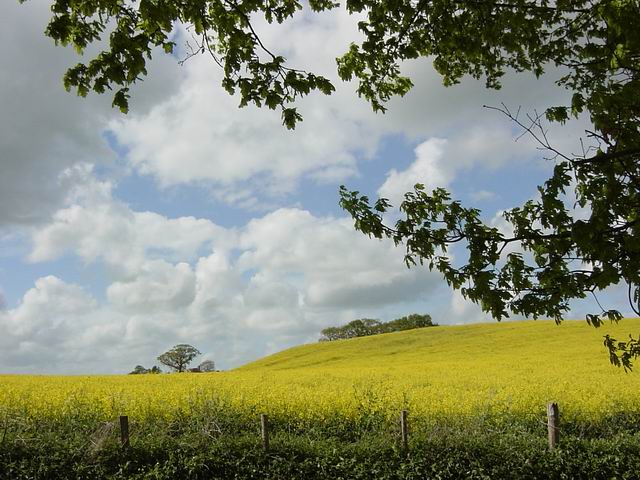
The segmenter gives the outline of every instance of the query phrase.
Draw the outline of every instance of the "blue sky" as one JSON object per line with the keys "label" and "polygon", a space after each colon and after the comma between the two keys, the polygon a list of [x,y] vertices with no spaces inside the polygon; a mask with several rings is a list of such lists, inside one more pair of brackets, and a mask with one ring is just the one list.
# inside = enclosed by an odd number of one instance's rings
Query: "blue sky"
{"label": "blue sky", "polygon": [[[45,2],[5,3],[0,8],[6,26],[0,32],[0,58],[6,67],[0,74],[2,108],[0,198],[0,371],[12,373],[113,373],[129,371],[136,364],[151,366],[158,355],[176,343],[192,343],[221,368],[230,368],[295,344],[315,341],[322,328],[365,316],[387,320],[415,312],[431,314],[441,325],[492,320],[444,285],[439,275],[422,268],[406,269],[401,248],[360,235],[338,205],[338,187],[342,184],[374,196],[382,194],[397,204],[403,193],[417,182],[449,188],[463,203],[481,208],[487,221],[503,228],[500,212],[533,197],[553,166],[539,150],[504,117],[481,106],[505,104],[529,113],[566,100],[567,93],[553,85],[556,71],[538,80],[527,74],[507,74],[502,91],[486,91],[482,83],[467,78],[458,86],[445,89],[427,59],[403,65],[417,86],[404,98],[391,100],[387,115],[374,114],[355,94],[355,85],[336,81],[337,91],[333,96],[311,95],[298,104],[305,120],[293,133],[282,128],[278,113],[249,107],[243,109],[219,87],[220,71],[204,57],[195,57],[181,67],[175,58],[157,53],[151,65],[149,78],[136,87],[127,117],[111,109],[109,98],[94,95],[82,100],[62,89],[61,74],[78,60],[73,51],[54,46],[42,33],[48,17]],[[336,79],[334,60],[358,35],[354,19],[339,10],[318,16],[304,12],[285,26],[257,25],[265,42],[284,53],[291,62]],[[575,152],[586,122],[576,121],[548,132],[556,147]],[[611,308],[625,309],[624,296],[615,289],[602,295]],[[593,301],[577,302],[571,316],[579,317],[594,309]],[[177,26],[176,39],[184,41],[184,31]]]}

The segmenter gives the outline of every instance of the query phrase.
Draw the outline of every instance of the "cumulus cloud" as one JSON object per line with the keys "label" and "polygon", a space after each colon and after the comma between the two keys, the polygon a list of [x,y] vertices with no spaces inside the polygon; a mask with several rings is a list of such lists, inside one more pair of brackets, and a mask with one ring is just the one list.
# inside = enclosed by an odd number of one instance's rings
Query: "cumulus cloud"
{"label": "cumulus cloud", "polygon": [[489,200],[493,199],[497,197],[496,193],[491,191],[481,189],[481,190],[474,191],[470,193],[470,197],[475,201],[482,201]]}
{"label": "cumulus cloud", "polygon": [[139,273],[134,279],[127,281],[116,281],[107,288],[107,297],[113,305],[125,311],[145,313],[152,313],[156,311],[171,311],[185,307],[192,303],[195,296],[195,275],[190,266],[183,262],[173,265],[163,260],[148,261],[142,266]]}
{"label": "cumulus cloud", "polygon": [[[69,195],[73,203],[57,212],[50,223],[35,233],[31,262],[43,262],[72,253],[90,264],[108,265],[112,278],[101,301],[78,286],[54,277],[39,278],[15,308],[1,313],[2,326],[13,338],[5,346],[3,361],[13,371],[43,370],[56,371],[120,371],[139,363],[150,362],[173,343],[188,342],[215,356],[218,364],[225,367],[258,357],[270,350],[314,339],[323,327],[341,322],[346,312],[369,312],[385,306],[426,299],[438,282],[423,269],[408,270],[402,263],[403,251],[389,242],[371,240],[354,231],[348,218],[319,217],[301,208],[278,209],[235,229],[222,228],[207,220],[191,218],[170,218],[149,212],[137,212],[112,197],[110,184],[94,180],[90,195],[81,191]],[[74,363],[89,347],[96,356],[111,359],[108,367],[96,360]],[[116,350],[123,358],[114,357]]]}
{"label": "cumulus cloud", "polygon": [[[112,198],[112,186],[109,181],[86,180],[84,186],[68,194],[73,203],[55,213],[51,222],[36,231],[33,236],[33,249],[29,258],[33,263],[56,259],[69,252],[76,254],[87,263],[102,261],[122,275],[131,276],[144,269],[147,257],[159,256],[170,259],[194,259],[201,249],[208,245],[215,239],[221,246],[228,242],[233,233],[217,226],[208,220],[191,217],[168,218],[150,211],[134,212],[127,205]],[[91,178],[91,167],[83,166],[84,174]]]}
{"label": "cumulus cloud", "polygon": [[[447,188],[460,175],[477,168],[495,170],[510,161],[517,162],[531,161],[538,155],[532,138],[524,137],[516,142],[516,136],[509,126],[488,124],[484,126],[477,126],[458,132],[449,138],[433,137],[419,144],[414,150],[415,160],[404,170],[391,169],[387,174],[385,181],[377,191],[380,196],[390,199],[393,205],[400,205],[405,192],[412,191],[415,184],[420,183],[429,191],[438,187]],[[485,191],[481,198],[487,198]]]}
{"label": "cumulus cloud", "polygon": [[92,310],[96,305],[95,300],[78,286],[67,284],[55,276],[47,276],[37,280],[34,287],[25,293],[22,304],[16,309],[10,317],[12,329],[8,330],[20,336],[29,335],[32,340],[34,335],[54,341],[56,336],[50,334],[54,331],[61,330],[71,327],[67,323],[67,316],[82,315]]}
{"label": "cumulus cloud", "polygon": [[455,290],[451,291],[450,302],[450,309],[447,323],[454,324],[465,324],[485,321],[486,322],[492,321],[491,317],[483,312],[481,308],[476,304],[464,298],[464,297],[460,291]]}
{"label": "cumulus cloud", "polygon": [[16,308],[0,312],[0,328],[3,332],[0,342],[0,364],[10,371],[18,372],[39,371],[57,371],[78,370],[77,362],[108,351],[114,343],[118,341],[121,333],[116,316],[105,318],[97,301],[80,286],[67,283],[53,275],[37,279],[34,287],[27,291]]}
{"label": "cumulus cloud", "polygon": [[432,285],[432,279],[421,269],[407,270],[403,263],[403,249],[394,246],[392,242],[372,240],[353,230],[351,219],[318,218],[306,211],[298,209],[281,209],[249,223],[241,239],[241,245],[244,251],[237,263],[243,268],[259,268],[263,272],[278,274],[295,284],[304,284],[302,301],[311,308],[332,308],[375,305],[397,302],[418,296]]}
{"label": "cumulus cloud", "polygon": [[[0,102],[3,107],[0,111],[0,136],[2,171],[0,178],[0,225],[28,225],[46,220],[64,201],[69,182],[79,178],[65,178],[62,171],[81,162],[109,164],[115,158],[102,133],[110,118],[118,115],[110,108],[110,100],[107,96],[91,95],[85,99],[66,93],[61,83],[65,69],[76,64],[79,60],[73,49],[57,47],[42,33],[51,14],[48,2],[3,2],[0,6],[0,16],[3,20],[3,27],[0,31],[0,57],[4,66],[0,71]],[[169,65],[176,63],[167,58],[160,58],[150,66],[151,80],[135,90],[137,99],[133,106],[134,110],[143,111],[163,92],[168,95],[177,84],[178,76]]]}
{"label": "cumulus cloud", "polygon": [[[221,73],[208,56],[197,56],[186,62],[183,80],[177,92],[144,114],[134,114],[111,123],[111,130],[120,144],[127,149],[127,161],[140,173],[153,176],[162,186],[181,184],[204,184],[213,188],[216,197],[231,204],[254,209],[266,197],[277,197],[294,192],[303,177],[318,182],[340,182],[360,173],[365,160],[375,154],[381,141],[388,135],[401,134],[408,142],[423,142],[435,137],[450,138],[447,161],[463,165],[480,157],[491,167],[504,163],[504,156],[514,154],[512,124],[499,114],[482,108],[482,104],[499,105],[501,101],[528,109],[543,109],[548,105],[566,100],[567,92],[553,85],[553,76],[539,80],[532,76],[509,74],[505,76],[504,87],[500,92],[485,90],[483,82],[471,80],[453,88],[445,88],[429,59],[407,63],[404,70],[415,79],[416,87],[406,97],[392,100],[387,115],[374,114],[369,105],[355,94],[356,82],[344,83],[337,79],[334,59],[345,51],[350,42],[358,39],[357,20],[342,9],[320,15],[305,12],[283,25],[256,25],[265,43],[287,56],[290,64],[324,74],[335,81],[337,90],[330,97],[314,93],[297,104],[305,119],[294,132],[284,130],[277,112],[250,106],[238,110],[238,97],[231,97],[220,87]],[[450,175],[445,174],[443,180],[450,180]]]}
{"label": "cumulus cloud", "polygon": [[[340,94],[330,97],[315,94],[299,102],[306,120],[293,132],[285,130],[277,112],[250,106],[238,110],[239,97],[231,97],[220,86],[222,73],[209,57],[200,56],[189,59],[184,68],[185,78],[176,94],[143,115],[134,115],[112,122],[111,129],[120,144],[128,149],[127,159],[140,173],[153,175],[162,185],[203,182],[213,185],[219,197],[231,203],[240,204],[248,199],[246,194],[238,196],[238,183],[251,180],[251,196],[261,193],[275,196],[292,191],[302,175],[325,181],[344,178],[356,173],[357,153],[372,154],[379,137],[358,121],[363,112],[368,112],[368,106],[354,98],[353,92],[349,91],[349,102],[339,101]],[[295,20],[284,25],[271,25],[261,33],[264,43],[277,45],[278,50],[286,53],[292,65],[301,65],[324,72],[327,59],[333,60],[356,34],[357,28],[352,18],[343,13],[335,16],[299,15]],[[303,35],[305,48],[295,47]]]}
{"label": "cumulus cloud", "polygon": [[393,169],[388,172],[386,180],[378,190],[380,196],[390,199],[393,205],[399,205],[405,192],[413,190],[413,186],[418,183],[422,183],[429,190],[439,187],[446,187],[452,179],[452,170],[441,160],[447,144],[447,139],[434,138],[426,141],[419,145],[415,150],[416,159],[407,169],[400,171]]}

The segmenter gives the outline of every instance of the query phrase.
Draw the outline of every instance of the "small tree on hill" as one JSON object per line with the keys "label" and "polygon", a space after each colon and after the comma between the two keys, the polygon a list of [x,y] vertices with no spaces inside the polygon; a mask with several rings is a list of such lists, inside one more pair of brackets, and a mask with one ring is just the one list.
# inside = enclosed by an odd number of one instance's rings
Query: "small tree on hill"
{"label": "small tree on hill", "polygon": [[148,373],[148,371],[144,366],[140,365],[136,365],[132,371],[128,374],[144,374]]}
{"label": "small tree on hill", "polygon": [[321,331],[321,337],[320,341],[331,341],[341,339],[345,339],[366,336],[381,333],[377,330],[380,328],[381,322],[377,320],[365,318],[363,319],[356,319],[341,327],[330,327]]}
{"label": "small tree on hill", "polygon": [[197,356],[201,354],[195,347],[187,344],[179,344],[161,355],[157,358],[161,363],[179,372],[184,372],[193,359]]}
{"label": "small tree on hill", "polygon": [[203,360],[198,367],[201,372],[213,372],[216,370],[215,367],[215,362],[211,360]]}

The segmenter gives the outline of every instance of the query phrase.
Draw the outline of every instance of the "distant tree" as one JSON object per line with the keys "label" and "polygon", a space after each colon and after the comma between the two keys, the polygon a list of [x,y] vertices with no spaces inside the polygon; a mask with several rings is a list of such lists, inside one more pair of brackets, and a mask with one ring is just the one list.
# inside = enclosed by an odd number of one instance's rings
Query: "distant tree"
{"label": "distant tree", "polygon": [[321,331],[321,337],[318,341],[329,341],[359,337],[412,329],[433,326],[437,326],[432,320],[430,315],[411,314],[407,316],[387,322],[383,322],[373,319],[360,319],[354,320],[341,327],[329,327]]}
{"label": "distant tree", "polygon": [[159,367],[155,365],[150,369],[146,369],[144,366],[140,365],[136,365],[132,371],[128,373],[131,374],[158,374],[162,372],[162,371]]}
{"label": "distant tree", "polygon": [[128,374],[144,374],[148,373],[148,370],[144,367],[141,365],[136,365],[132,371]]}
{"label": "distant tree", "polygon": [[430,315],[411,314],[407,316],[388,322],[382,324],[384,333],[396,331],[400,331],[426,327],[435,326]]}
{"label": "distant tree", "polygon": [[381,323],[379,320],[365,318],[363,319],[356,319],[341,327],[330,327],[321,331],[321,337],[320,341],[328,341],[373,335],[374,334],[379,333],[378,329]]}
{"label": "distant tree", "polygon": [[342,329],[339,327],[328,327],[328,328],[321,330],[321,338],[318,340],[322,342],[325,341],[332,341],[344,338],[342,335]]}
{"label": "distant tree", "polygon": [[178,372],[184,372],[193,359],[197,356],[201,354],[195,347],[187,344],[179,344],[161,355],[157,358],[161,363],[173,369]]}
{"label": "distant tree", "polygon": [[211,360],[203,360],[198,367],[201,372],[213,372],[216,370],[215,367],[215,362]]}
{"label": "distant tree", "polygon": [[351,322],[347,324],[344,328],[347,338],[359,337],[372,335],[378,333],[381,322],[379,320],[366,318],[364,319],[358,319]]}

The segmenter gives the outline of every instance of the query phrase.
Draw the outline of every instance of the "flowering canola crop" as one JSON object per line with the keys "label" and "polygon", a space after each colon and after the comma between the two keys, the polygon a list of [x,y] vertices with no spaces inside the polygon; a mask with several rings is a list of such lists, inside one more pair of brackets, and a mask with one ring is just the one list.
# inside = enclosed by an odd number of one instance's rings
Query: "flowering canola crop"
{"label": "flowering canola crop", "polygon": [[618,324],[594,329],[582,321],[567,321],[559,326],[547,321],[531,321],[435,327],[342,341],[305,345],[284,351],[232,371],[201,374],[75,376],[0,375],[0,414],[53,418],[83,415],[109,420],[125,413],[134,419],[185,417],[203,411],[229,412],[237,417],[253,418],[260,413],[267,413],[273,418],[304,425],[335,419],[359,419],[374,415],[392,418],[402,409],[408,409],[413,418],[424,419],[447,416],[474,416],[492,414],[523,415],[544,411],[547,401],[559,401],[565,418],[592,420],[624,414],[640,414],[640,364],[631,374],[611,365],[601,340],[606,332],[621,340],[640,331],[640,319],[627,319]]}

